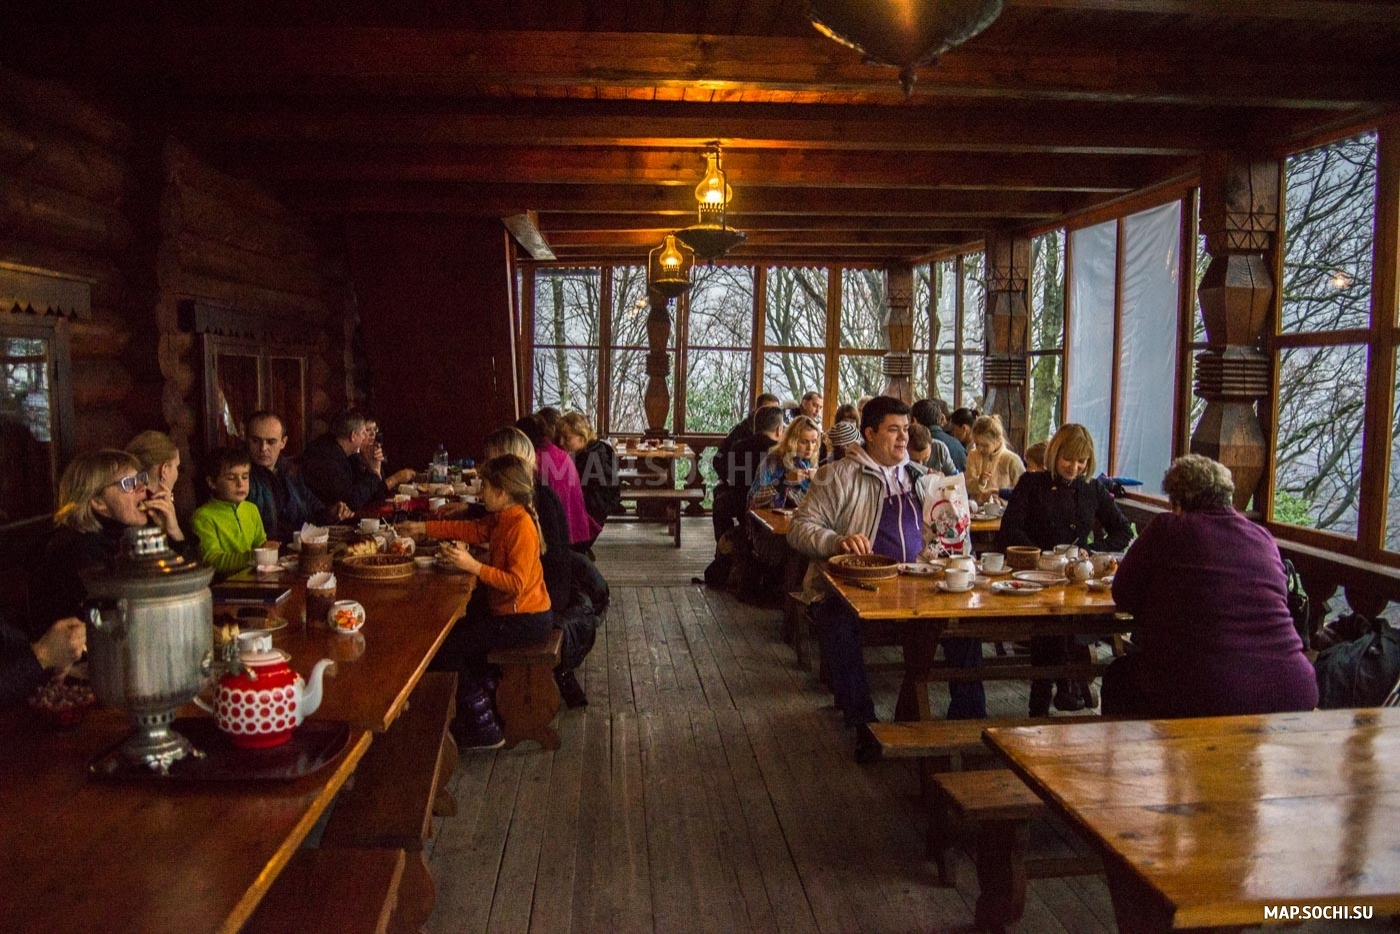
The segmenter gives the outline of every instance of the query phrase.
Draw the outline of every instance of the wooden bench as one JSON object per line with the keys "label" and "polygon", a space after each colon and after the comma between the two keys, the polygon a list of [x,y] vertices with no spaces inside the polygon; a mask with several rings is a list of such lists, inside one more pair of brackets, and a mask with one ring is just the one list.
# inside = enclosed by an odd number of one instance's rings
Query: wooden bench
{"label": "wooden bench", "polygon": [[1101,862],[1095,857],[1028,858],[1029,822],[1049,814],[1047,805],[1008,768],[983,771],[947,772],[934,775],[929,842],[937,862],[941,882],[952,885],[951,867],[947,855],[959,826],[969,829],[975,851],[978,891],[974,925],[978,931],[1003,932],[1024,914],[1027,879],[1100,873]]}
{"label": "wooden bench", "polygon": [[561,698],[553,673],[561,658],[562,631],[555,627],[543,641],[531,645],[493,650],[488,655],[488,662],[501,668],[501,677],[496,690],[496,709],[502,721],[507,749],[523,740],[534,739],[545,749],[554,750],[560,748],[560,738],[552,724],[560,709]]}
{"label": "wooden bench", "polygon": [[347,931],[367,934],[386,934],[390,931],[399,889],[406,863],[405,850],[381,849],[300,849],[276,880],[242,930],[243,934],[342,934]]}
{"label": "wooden bench", "polygon": [[433,817],[456,809],[445,789],[459,755],[448,727],[455,713],[457,675],[451,672],[427,672],[410,696],[407,707],[387,732],[376,736],[353,776],[353,783],[337,799],[321,841],[326,850],[401,849],[408,854],[392,931],[418,931],[431,914],[436,892],[427,865],[425,842],[431,837]]}
{"label": "wooden bench", "polygon": [[[662,519],[672,525],[675,547],[681,548],[681,510],[683,504],[698,503],[704,501],[705,489],[688,487],[680,489],[664,487],[623,488],[621,495],[622,500],[636,500],[640,509],[642,502],[656,502],[664,505],[664,511],[661,515]],[[638,516],[644,520],[648,517]]]}

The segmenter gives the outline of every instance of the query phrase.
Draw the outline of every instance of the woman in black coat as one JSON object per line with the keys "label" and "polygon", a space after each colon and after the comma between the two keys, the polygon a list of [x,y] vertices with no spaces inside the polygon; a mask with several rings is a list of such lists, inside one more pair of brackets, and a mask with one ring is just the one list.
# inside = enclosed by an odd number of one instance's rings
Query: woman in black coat
{"label": "woman in black coat", "polygon": [[573,456],[583,489],[585,507],[590,516],[601,525],[620,508],[621,497],[617,455],[612,447],[598,438],[588,420],[580,413],[572,412],[563,416],[559,421],[557,444]]}
{"label": "woman in black coat", "polygon": [[[1017,544],[1046,550],[1070,544],[1102,551],[1123,551],[1132,539],[1131,527],[1104,484],[1092,478],[1095,466],[1094,441],[1085,426],[1067,423],[1051,438],[1046,455],[1047,471],[1023,473],[1008,503],[997,539],[998,550]],[[1063,680],[1056,684],[1055,707],[1061,710],[1077,710],[1098,705],[1088,683]],[[1031,639],[1031,659],[1034,666],[1062,664],[1068,659],[1068,639],[1063,636],[1044,636]],[[1049,715],[1052,682],[1038,679],[1031,684],[1030,713],[1033,717]]]}

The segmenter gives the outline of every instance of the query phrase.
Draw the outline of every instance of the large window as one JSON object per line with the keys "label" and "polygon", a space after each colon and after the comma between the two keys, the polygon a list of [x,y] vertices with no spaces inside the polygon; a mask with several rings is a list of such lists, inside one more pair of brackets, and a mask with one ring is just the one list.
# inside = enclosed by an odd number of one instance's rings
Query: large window
{"label": "large window", "polygon": [[1095,441],[1100,465],[1105,472],[1141,480],[1148,495],[1161,495],[1160,480],[1179,443],[1175,436],[1178,328],[1180,303],[1182,201],[1177,200],[1122,218],[1074,231],[1070,235],[1070,297],[1066,343],[1067,420],[1086,425]]}
{"label": "large window", "polygon": [[684,423],[686,432],[726,433],[748,412],[754,394],[750,386],[754,340],[754,272],[751,267],[707,265],[695,267],[692,273],[694,284],[686,299],[684,354]]}
{"label": "large window", "polygon": [[915,298],[915,325],[914,338],[916,399],[927,393],[947,401],[951,408],[961,407],[980,408],[983,400],[983,363],[985,352],[985,303],[984,253],[975,252],[939,261],[915,271],[915,289],[925,294]]}
{"label": "large window", "polygon": [[1055,230],[1032,239],[1029,291],[1029,347],[1027,401],[1028,421],[1027,445],[1048,439],[1061,424],[1064,325],[1065,235],[1064,230]]}
{"label": "large window", "polygon": [[883,356],[888,346],[887,325],[890,311],[886,289],[886,275],[884,269],[842,269],[841,276],[840,336],[838,364],[838,398],[843,401],[853,401],[865,395],[879,395],[884,389],[886,381],[882,366]]}
{"label": "large window", "polygon": [[[1377,135],[1372,132],[1293,155],[1285,162],[1286,214],[1280,324],[1274,343],[1279,389],[1275,409],[1275,453],[1271,517],[1276,521],[1352,536],[1358,531],[1367,371],[1370,362],[1371,289],[1377,182]],[[1386,548],[1397,548],[1395,508],[1388,511]]]}
{"label": "large window", "polygon": [[807,391],[823,389],[825,376],[829,270],[824,267],[771,267],[766,270],[766,298],[763,316],[762,390],[775,394],[783,401],[796,401]]}
{"label": "large window", "polygon": [[[581,411],[591,419],[597,419],[600,386],[599,363],[601,332],[601,271],[595,268],[539,268],[534,275],[534,344],[533,373],[534,407],[557,406],[563,411]],[[638,313],[645,317],[645,305]]]}
{"label": "large window", "polygon": [[[647,320],[650,310],[646,295],[646,268],[642,266],[623,266],[611,268],[611,287],[610,342],[607,359],[609,402],[609,418],[606,429],[610,432],[637,433],[645,431],[647,424],[643,403],[648,377],[646,368],[647,348]],[[674,407],[667,412],[665,428],[672,429]],[[668,385],[674,386],[673,378],[675,361],[671,355],[671,373],[668,377]],[[669,348],[675,347],[676,329],[671,327]]]}
{"label": "large window", "polygon": [[67,454],[59,440],[64,420],[72,421],[71,404],[61,390],[59,371],[66,367],[66,337],[56,322],[32,323],[0,313],[0,448],[5,454],[0,460],[0,528],[53,512],[58,468]]}

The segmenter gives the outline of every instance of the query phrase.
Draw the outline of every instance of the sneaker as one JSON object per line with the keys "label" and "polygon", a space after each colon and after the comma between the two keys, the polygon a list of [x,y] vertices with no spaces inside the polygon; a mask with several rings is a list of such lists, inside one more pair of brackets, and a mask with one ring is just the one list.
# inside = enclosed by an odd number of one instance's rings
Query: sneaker
{"label": "sneaker", "polygon": [[452,731],[460,751],[481,751],[499,749],[505,742],[499,723],[493,717],[488,720],[465,721],[458,719],[452,722]]}
{"label": "sneaker", "polygon": [[1082,711],[1085,707],[1085,698],[1081,692],[1081,683],[1072,681],[1062,681],[1057,683],[1055,696],[1053,701],[1055,709],[1066,712]]}

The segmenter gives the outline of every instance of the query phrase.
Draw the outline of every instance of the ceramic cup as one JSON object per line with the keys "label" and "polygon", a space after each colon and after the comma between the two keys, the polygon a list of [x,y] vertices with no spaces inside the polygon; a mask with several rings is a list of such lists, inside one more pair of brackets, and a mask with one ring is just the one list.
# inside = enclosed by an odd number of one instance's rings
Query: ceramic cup
{"label": "ceramic cup", "polygon": [[1108,573],[1114,566],[1116,559],[1112,554],[1106,553],[1099,553],[1091,556],[1090,560],[1094,569],[1094,576],[1099,577],[1103,576]]}
{"label": "ceramic cup", "polygon": [[971,585],[973,573],[965,569],[951,566],[946,569],[944,578],[946,584],[949,589],[958,590],[963,590]]}
{"label": "ceramic cup", "polygon": [[375,518],[364,518],[359,521],[358,527],[360,532],[366,534],[373,534],[379,530],[381,523],[379,519]]}
{"label": "ceramic cup", "polygon": [[273,541],[268,541],[261,546],[253,550],[254,563],[258,566],[270,567],[278,565],[280,543]]}
{"label": "ceramic cup", "polygon": [[336,601],[337,586],[333,583],[327,587],[307,586],[305,600],[306,618],[308,627],[315,628],[326,626],[329,612]]}
{"label": "ceramic cup", "polygon": [[1055,546],[1054,553],[1064,555],[1068,559],[1072,560],[1078,556],[1078,547],[1072,544],[1063,544]]}
{"label": "ceramic cup", "polygon": [[970,575],[975,573],[976,567],[975,560],[970,556],[957,556],[949,559],[948,568],[963,571]]}
{"label": "ceramic cup", "polygon": [[995,552],[987,552],[982,555],[982,565],[985,571],[1001,571],[1004,567],[1004,554]]}
{"label": "ceramic cup", "polygon": [[428,506],[430,511],[435,511],[443,507],[447,504],[447,498],[444,496],[433,496],[428,501]]}

